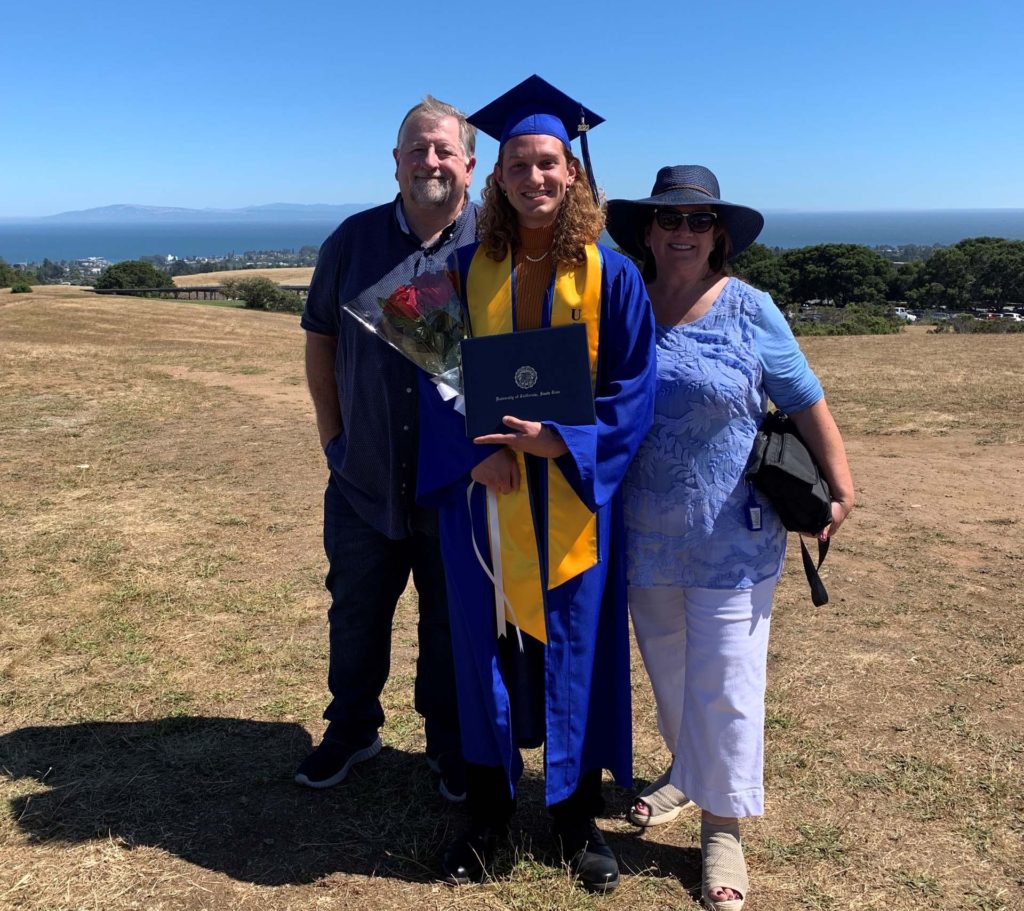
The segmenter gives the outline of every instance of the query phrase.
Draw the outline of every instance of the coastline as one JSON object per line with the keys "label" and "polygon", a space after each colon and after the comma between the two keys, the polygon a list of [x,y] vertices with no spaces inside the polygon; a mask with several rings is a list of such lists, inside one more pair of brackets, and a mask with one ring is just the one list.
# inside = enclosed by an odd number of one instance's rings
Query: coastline
{"label": "coastline", "polygon": [[[8,263],[74,260],[97,256],[112,262],[145,256],[216,257],[253,251],[296,250],[310,246],[318,248],[339,222],[332,220],[298,220],[254,224],[250,221],[187,222],[165,221],[86,223],[53,222],[38,219],[0,220],[0,257]],[[870,212],[821,212],[765,211],[766,226],[758,242],[768,246],[788,249],[827,243],[854,243],[871,247],[951,245],[969,237],[991,236],[1024,241],[1024,209]]]}

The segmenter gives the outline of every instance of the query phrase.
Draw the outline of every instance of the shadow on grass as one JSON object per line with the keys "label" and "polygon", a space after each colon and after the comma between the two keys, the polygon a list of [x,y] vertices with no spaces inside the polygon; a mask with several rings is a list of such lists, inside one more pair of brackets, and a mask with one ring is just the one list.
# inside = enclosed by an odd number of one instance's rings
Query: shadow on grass
{"label": "shadow on grass", "polygon": [[[691,840],[681,835],[681,822],[641,829],[630,826],[623,831],[606,832],[606,840],[616,855],[622,872],[626,874],[645,874],[658,878],[676,879],[695,901],[699,899],[702,863],[698,836]],[[606,816],[610,818],[623,819],[636,796],[650,781],[637,777],[631,790],[605,786]],[[699,810],[692,808],[684,812],[695,820],[699,818]]]}
{"label": "shadow on grass", "polygon": [[[695,898],[699,897],[701,866],[699,840],[689,841],[683,836],[683,845],[678,844],[680,832],[676,825],[643,829],[620,825],[608,825],[611,820],[622,820],[636,792],[649,782],[638,778],[632,789],[620,788],[606,780],[603,789],[606,806],[602,818],[597,821],[608,844],[616,855],[622,873],[677,881]],[[500,881],[515,875],[513,869],[517,861],[527,856],[545,867],[559,868],[564,866],[551,833],[551,818],[545,806],[543,778],[527,772],[519,784],[516,814],[513,819],[510,843],[502,845],[492,872],[495,878]]]}
{"label": "shadow on grass", "polygon": [[[336,873],[391,877],[416,882],[436,880],[438,858],[445,844],[466,826],[464,812],[441,799],[422,755],[385,748],[376,759],[356,766],[343,784],[318,792],[293,784],[293,771],[312,746],[308,733],[298,724],[211,717],[172,717],[150,722],[103,722],[19,729],[0,737],[0,773],[12,780],[36,779],[45,789],[9,800],[12,817],[31,841],[76,843],[113,838],[129,846],[151,846],[239,880],[262,885],[306,884]],[[663,843],[635,834],[606,833],[624,872],[646,872],[679,878],[687,889],[699,881],[700,851]],[[543,781],[527,773],[520,784],[519,808],[513,826],[513,845],[546,864],[559,865],[544,804]],[[632,792],[606,787],[607,816],[622,818]],[[507,855],[495,872],[504,876],[514,859]]]}
{"label": "shadow on grass", "polygon": [[384,876],[423,882],[435,879],[435,860],[444,843],[463,826],[463,817],[440,797],[422,756],[386,748],[375,760],[357,766],[343,784],[322,792],[298,787],[292,780],[294,769],[312,747],[309,735],[298,724],[211,717],[173,717],[150,722],[82,724],[25,728],[0,736],[0,773],[11,779],[35,779],[47,789],[10,799],[10,809],[18,827],[34,841],[77,843],[110,837],[132,846],[152,846],[239,880],[264,885],[303,884],[337,873]]}

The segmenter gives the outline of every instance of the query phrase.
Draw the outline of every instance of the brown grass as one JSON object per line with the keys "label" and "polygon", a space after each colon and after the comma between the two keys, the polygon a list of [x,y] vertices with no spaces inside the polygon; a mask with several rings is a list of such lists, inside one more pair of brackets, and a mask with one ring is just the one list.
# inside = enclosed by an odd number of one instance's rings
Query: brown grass
{"label": "brown grass", "polygon": [[241,270],[230,270],[179,276],[174,277],[174,283],[180,287],[187,287],[220,284],[229,279],[247,278],[259,276],[266,277],[279,284],[308,284],[312,277],[313,267],[283,267],[281,268],[264,268]]}
{"label": "brown grass", "polygon": [[[629,874],[616,894],[600,900],[576,890],[551,863],[538,781],[538,755],[531,755],[515,837],[490,884],[454,891],[433,883],[436,853],[463,818],[440,801],[423,761],[421,728],[411,707],[416,605],[407,595],[399,609],[382,756],[326,794],[298,790],[290,775],[322,729],[327,651],[319,519],[324,472],[303,382],[297,318],[158,300],[102,299],[71,288],[39,288],[33,293],[0,299],[0,909],[47,909],[561,909],[692,908],[699,871],[696,816],[640,835],[621,820],[630,795],[610,787],[607,832]],[[1018,909],[1024,907],[1024,747],[1021,518],[1024,511],[1023,338],[909,334],[891,337],[811,339],[804,343],[848,439],[860,502],[824,566],[833,603],[815,611],[793,555],[777,599],[768,706],[768,814],[745,828],[752,883],[749,909]],[[635,662],[636,772],[649,780],[668,760],[655,732],[649,689]]]}

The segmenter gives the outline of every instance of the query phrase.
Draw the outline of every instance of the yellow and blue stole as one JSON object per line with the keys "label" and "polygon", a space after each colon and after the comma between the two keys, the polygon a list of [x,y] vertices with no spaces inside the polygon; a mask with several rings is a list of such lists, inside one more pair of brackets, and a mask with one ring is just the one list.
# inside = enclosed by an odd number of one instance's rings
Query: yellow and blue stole
{"label": "yellow and blue stole", "polygon": [[[518,491],[497,497],[503,588],[515,614],[514,618],[506,607],[506,618],[535,639],[547,643],[543,588],[553,589],[598,564],[597,516],[582,502],[558,469],[547,465],[547,580],[541,578],[537,531],[535,527],[523,454],[516,453],[523,482]],[[586,264],[579,266],[558,265],[551,290],[550,326],[581,322],[587,326],[592,386],[596,380],[601,298],[601,256],[595,244],[586,245]],[[473,336],[491,335],[513,332],[513,257],[511,252],[500,262],[495,262],[479,247],[470,264],[466,280],[466,296]]]}

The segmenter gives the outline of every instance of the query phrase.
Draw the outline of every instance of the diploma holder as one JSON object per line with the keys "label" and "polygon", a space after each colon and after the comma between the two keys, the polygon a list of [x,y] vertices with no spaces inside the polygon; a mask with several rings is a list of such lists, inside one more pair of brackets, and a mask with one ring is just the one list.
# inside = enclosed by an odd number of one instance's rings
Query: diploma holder
{"label": "diploma holder", "polygon": [[586,326],[580,323],[533,330],[463,339],[461,346],[467,436],[471,438],[487,434],[509,432],[501,420],[506,414],[528,421],[549,421],[566,425],[587,425],[596,422]]}

